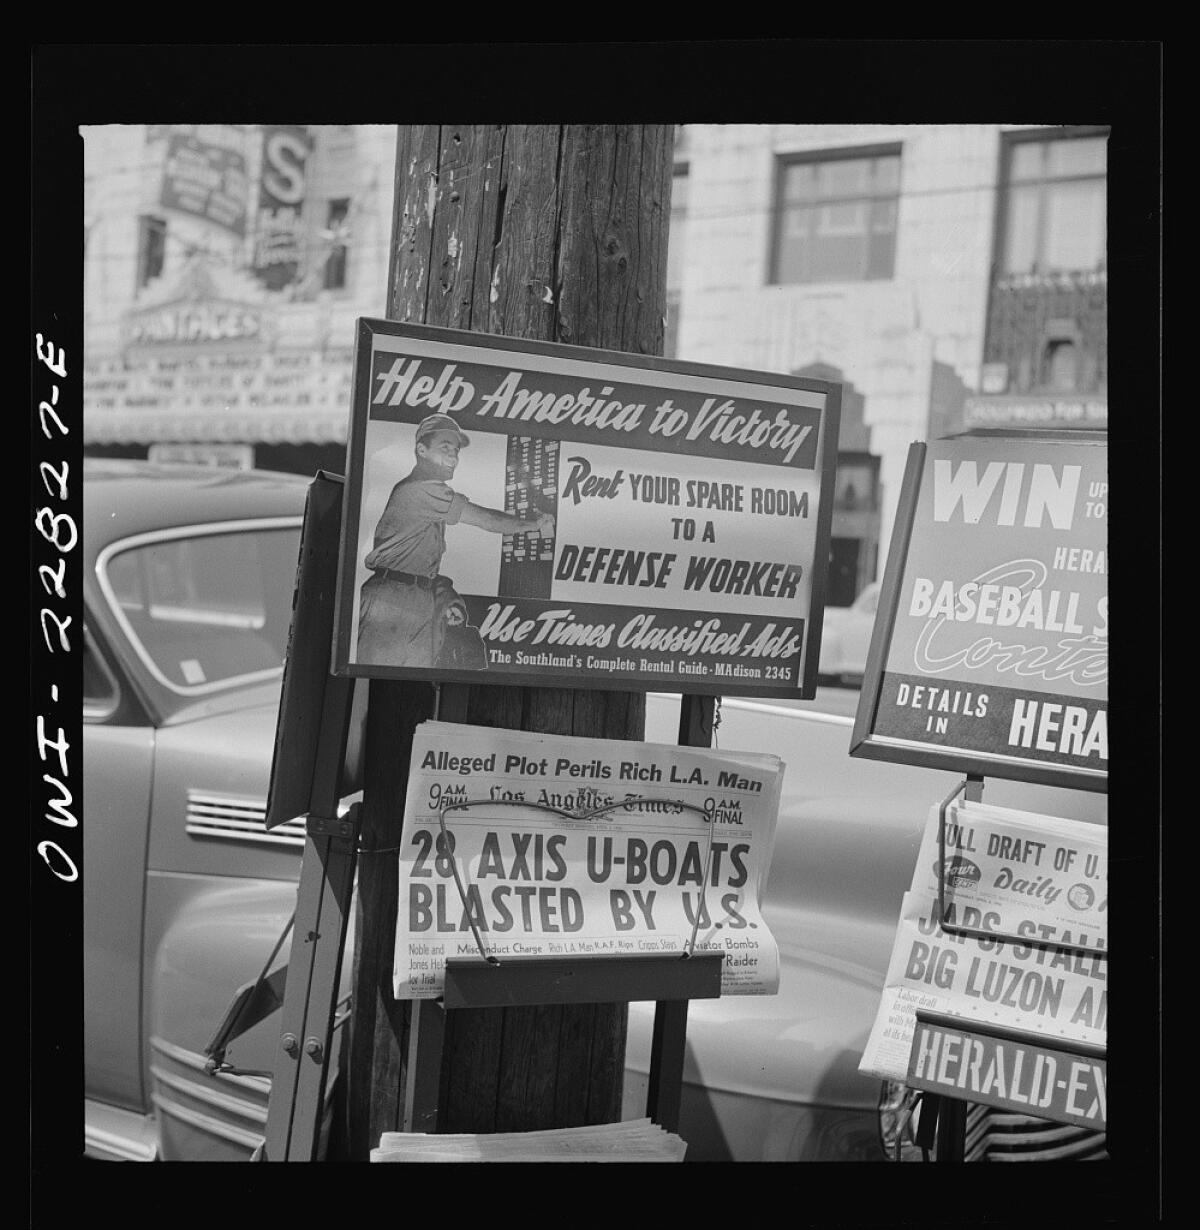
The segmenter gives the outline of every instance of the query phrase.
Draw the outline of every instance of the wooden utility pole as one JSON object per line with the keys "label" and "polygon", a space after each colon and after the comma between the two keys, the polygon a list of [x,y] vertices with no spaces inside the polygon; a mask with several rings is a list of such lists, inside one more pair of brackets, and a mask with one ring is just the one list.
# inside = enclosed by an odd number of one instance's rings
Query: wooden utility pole
{"label": "wooden utility pole", "polygon": [[[418,126],[399,130],[387,317],[396,320],[649,355],[662,354],[674,126],[540,126]],[[626,1004],[459,1010],[448,1014],[441,1078],[441,1130],[478,1132],[535,1129],[607,1122],[620,1117],[627,1016]],[[397,858],[413,726],[435,712],[433,685],[372,680],[369,686],[363,815],[349,1074],[349,1139],[352,1156],[364,1159],[384,1130],[398,1130],[412,1004],[392,1001],[391,976],[398,889]],[[642,740],[646,702],[641,692],[443,685],[437,715],[443,720],[548,733]]]}

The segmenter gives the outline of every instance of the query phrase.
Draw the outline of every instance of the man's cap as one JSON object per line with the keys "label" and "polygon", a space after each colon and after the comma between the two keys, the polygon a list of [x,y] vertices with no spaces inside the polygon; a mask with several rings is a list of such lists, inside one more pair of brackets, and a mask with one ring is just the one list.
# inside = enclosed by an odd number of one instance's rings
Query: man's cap
{"label": "man's cap", "polygon": [[470,441],[467,435],[453,418],[444,414],[433,414],[425,418],[417,425],[415,441],[419,443],[423,438],[437,431],[448,430],[457,433],[460,448],[466,447]]}

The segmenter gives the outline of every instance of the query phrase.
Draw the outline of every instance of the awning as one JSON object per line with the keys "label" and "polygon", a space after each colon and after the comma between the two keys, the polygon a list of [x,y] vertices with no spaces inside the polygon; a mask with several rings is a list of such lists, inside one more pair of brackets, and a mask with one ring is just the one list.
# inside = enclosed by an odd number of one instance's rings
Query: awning
{"label": "awning", "polygon": [[83,419],[83,444],[147,444],[159,442],[198,443],[278,443],[305,444],[346,443],[349,409],[280,412],[275,410],[250,413],[188,412],[126,409],[118,410],[93,410],[85,411]]}
{"label": "awning", "polygon": [[966,428],[996,428],[1000,427],[1106,429],[1108,416],[1107,394],[1090,395],[991,395],[968,396],[964,401],[963,421]]}

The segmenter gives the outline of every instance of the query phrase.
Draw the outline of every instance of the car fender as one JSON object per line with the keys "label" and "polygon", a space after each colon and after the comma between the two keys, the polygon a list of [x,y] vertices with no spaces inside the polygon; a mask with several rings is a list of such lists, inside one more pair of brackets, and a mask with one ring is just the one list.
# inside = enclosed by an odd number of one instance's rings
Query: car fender
{"label": "car fender", "polygon": [[[276,1010],[230,1042],[225,1053],[226,1070],[211,1071],[207,1052],[240,987],[287,965],[292,935],[284,933],[296,905],[297,885],[293,882],[246,880],[222,883],[205,876],[152,875],[149,934],[160,936],[147,958],[146,998],[148,1087],[159,1126],[160,1156],[165,1160],[247,1160],[264,1138],[272,1073],[278,1054],[280,1012]],[[331,1051],[326,1093],[327,1117],[336,1082],[338,1048],[336,1039]],[[347,999],[350,977],[349,962],[343,959],[338,1001]],[[353,952],[351,935],[343,952]]]}
{"label": "car fender", "polygon": [[[690,1003],[679,1122],[690,1160],[864,1160],[882,1158],[876,1109],[882,1083],[859,1073],[858,1065],[879,1005],[902,905],[929,818],[960,779],[950,771],[850,757],[853,721],[848,715],[726,698],[716,715],[717,749],[749,749],[778,756],[785,769],[772,857],[762,900],[763,917],[780,947],[780,984],[774,996],[733,995]],[[998,804],[1084,819],[1102,819],[1096,796],[989,780],[986,796]],[[625,1090],[627,1118],[643,1113],[648,1079],[653,1004],[631,1005]],[[678,727],[678,700],[662,693],[647,697],[647,736],[662,742],[671,741]]]}
{"label": "car fender", "polygon": [[[763,916],[780,941],[781,979],[777,995],[728,996],[689,1003],[679,1124],[688,1145],[688,1161],[880,1160],[876,1118],[879,1082],[858,1072],[858,1065],[883,984],[871,957],[892,939],[886,926],[850,920],[834,940],[827,915],[795,910],[785,919],[780,910],[767,908]],[[635,1003],[630,1008],[623,1113],[628,1118],[644,1113],[648,1091],[653,1004]],[[787,937],[811,936],[812,948]],[[828,954],[836,948],[850,956],[834,958]]]}

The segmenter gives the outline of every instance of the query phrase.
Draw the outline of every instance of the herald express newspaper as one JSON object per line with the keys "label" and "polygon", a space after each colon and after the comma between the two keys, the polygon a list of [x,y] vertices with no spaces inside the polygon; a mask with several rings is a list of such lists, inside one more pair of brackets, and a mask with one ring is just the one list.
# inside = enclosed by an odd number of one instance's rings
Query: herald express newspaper
{"label": "herald express newspaper", "polygon": [[587,739],[426,721],[415,732],[402,835],[393,991],[398,999],[436,998],[443,993],[445,962],[448,957],[560,957],[721,951],[724,956],[721,994],[775,994],[779,979],[778,947],[759,910],[774,843],[783,768],[777,757],[605,739]]}
{"label": "herald express newspaper", "polygon": [[[902,1081],[907,1072],[917,1009],[961,1017],[964,1022],[1026,1031],[1044,1038],[1047,1045],[1073,1041],[1104,1046],[1107,1034],[1107,830],[1105,826],[964,801],[946,809],[944,917],[948,924],[1019,939],[979,938],[943,931],[939,914],[939,806],[931,809],[910,891],[904,896],[898,930],[877,1014],[859,1067],[862,1073]],[[1083,954],[1063,945],[1094,950]]]}

